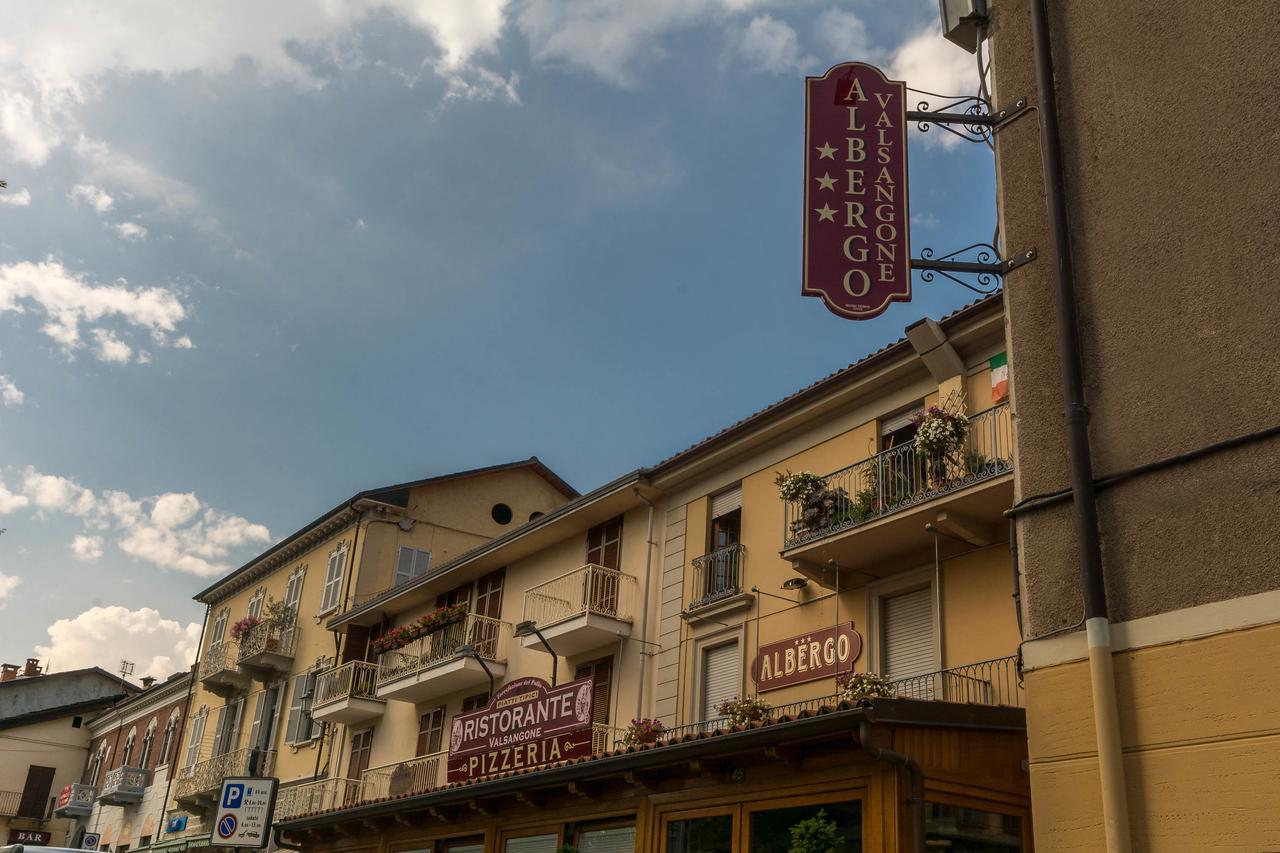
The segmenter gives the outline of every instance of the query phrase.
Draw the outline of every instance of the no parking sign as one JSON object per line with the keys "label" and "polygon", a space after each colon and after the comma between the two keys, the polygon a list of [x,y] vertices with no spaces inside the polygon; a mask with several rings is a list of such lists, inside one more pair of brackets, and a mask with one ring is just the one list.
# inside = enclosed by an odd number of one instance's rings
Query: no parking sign
{"label": "no parking sign", "polygon": [[260,848],[268,847],[276,794],[277,780],[273,778],[229,777],[224,779],[215,814],[210,842],[212,846]]}

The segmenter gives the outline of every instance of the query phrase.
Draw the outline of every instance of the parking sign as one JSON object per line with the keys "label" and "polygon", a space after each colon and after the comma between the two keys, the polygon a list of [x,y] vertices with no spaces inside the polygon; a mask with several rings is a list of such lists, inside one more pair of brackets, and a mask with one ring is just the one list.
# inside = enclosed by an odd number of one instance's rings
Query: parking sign
{"label": "parking sign", "polygon": [[82,840],[81,850],[95,851],[99,850],[100,838],[100,834],[96,833],[85,833]]}
{"label": "parking sign", "polygon": [[273,778],[228,777],[224,779],[214,818],[210,842],[212,846],[259,848],[265,848],[269,844],[276,793],[277,780]]}

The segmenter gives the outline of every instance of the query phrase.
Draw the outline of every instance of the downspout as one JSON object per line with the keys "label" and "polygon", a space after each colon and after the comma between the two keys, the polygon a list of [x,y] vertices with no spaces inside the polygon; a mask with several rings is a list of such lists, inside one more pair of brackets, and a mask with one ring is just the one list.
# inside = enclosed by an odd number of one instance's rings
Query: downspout
{"label": "downspout", "polygon": [[641,493],[637,486],[635,493],[648,507],[648,514],[646,538],[646,557],[641,600],[641,640],[639,654],[639,670],[636,713],[636,720],[644,717],[644,694],[647,665],[649,597],[652,558],[655,545],[653,538],[655,505]]}
{"label": "downspout", "polygon": [[1021,599],[1021,589],[1020,566],[1017,542],[1017,522],[1015,517],[1009,516],[1009,543],[1012,571],[1013,590],[1012,595],[1015,606],[1015,614],[1019,635],[1019,650],[1025,638]]}
{"label": "downspout", "polygon": [[1102,799],[1102,812],[1106,849],[1111,853],[1129,851],[1131,844],[1106,593],[1092,468],[1069,229],[1048,18],[1045,0],[1031,0],[1030,21],[1040,123],[1042,163],[1054,261],[1053,282],[1067,440],[1083,598]]}
{"label": "downspout", "polygon": [[179,757],[182,753],[182,736],[185,731],[195,684],[197,679],[201,652],[203,648],[203,641],[211,612],[211,604],[207,603],[205,616],[197,648],[196,658],[191,667],[191,677],[180,721],[178,741],[171,745],[175,753],[169,760],[170,769],[167,773],[165,793],[160,805],[160,818],[156,835],[157,842],[164,834],[165,823],[164,818],[167,808],[173,779],[179,768]]}
{"label": "downspout", "polygon": [[914,853],[925,853],[926,847],[924,796],[924,776],[922,768],[916,760],[904,754],[877,746],[873,744],[871,723],[864,718],[858,725],[858,740],[861,747],[870,757],[877,761],[902,767],[907,770],[911,781],[910,795],[907,799],[910,809],[912,833],[910,850]]}

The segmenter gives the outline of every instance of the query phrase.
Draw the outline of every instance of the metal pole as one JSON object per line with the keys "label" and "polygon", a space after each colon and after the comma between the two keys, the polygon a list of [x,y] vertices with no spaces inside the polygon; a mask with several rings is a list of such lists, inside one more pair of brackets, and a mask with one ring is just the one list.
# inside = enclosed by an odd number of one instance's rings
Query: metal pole
{"label": "metal pole", "polygon": [[1047,206],[1054,259],[1053,282],[1067,434],[1067,445],[1074,506],[1099,765],[1106,850],[1113,853],[1130,850],[1131,843],[1109,627],[1109,617],[1101,556],[1096,501],[1093,481],[1071,251],[1046,0],[1030,0],[1030,18],[1041,135],[1041,148]]}

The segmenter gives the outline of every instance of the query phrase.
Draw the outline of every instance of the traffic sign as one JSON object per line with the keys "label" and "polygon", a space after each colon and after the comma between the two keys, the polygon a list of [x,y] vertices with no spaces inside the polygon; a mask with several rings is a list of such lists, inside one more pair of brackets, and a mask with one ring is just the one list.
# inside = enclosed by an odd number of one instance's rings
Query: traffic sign
{"label": "traffic sign", "polygon": [[99,849],[101,835],[97,833],[86,833],[82,839],[81,850],[96,851]]}
{"label": "traffic sign", "polygon": [[227,777],[223,781],[213,822],[213,829],[210,840],[212,846],[253,848],[258,849],[266,848],[269,844],[278,780],[273,778]]}

